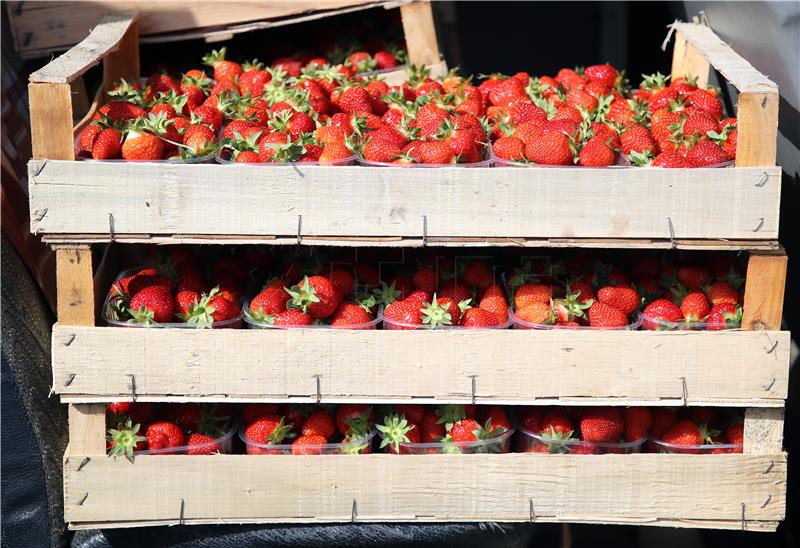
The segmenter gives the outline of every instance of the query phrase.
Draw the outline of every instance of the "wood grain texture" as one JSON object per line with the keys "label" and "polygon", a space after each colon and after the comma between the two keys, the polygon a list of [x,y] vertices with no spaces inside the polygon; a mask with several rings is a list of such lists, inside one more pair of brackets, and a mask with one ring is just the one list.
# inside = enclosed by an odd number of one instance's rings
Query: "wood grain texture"
{"label": "wood grain texture", "polygon": [[738,133],[736,155],[736,167],[759,166],[769,166],[774,165],[776,160],[779,96],[777,90],[773,92],[746,92],[739,95],[737,114],[737,129]]}
{"label": "wood grain texture", "polygon": [[57,311],[59,321],[62,325],[83,326],[89,326],[94,325],[94,291],[91,248],[87,245],[79,248],[70,249],[62,248],[56,250]]}
{"label": "wood grain texture", "polygon": [[742,329],[771,330],[780,329],[782,317],[788,258],[781,250],[772,253],[764,252],[754,252],[749,256],[746,278],[747,282],[744,295]]}
{"label": "wood grain texture", "polygon": [[59,84],[37,83],[30,83],[28,87],[30,111],[32,156],[36,159],[69,160],[74,160],[73,125],[73,116],[71,86],[67,83]]}
{"label": "wood grain texture", "polygon": [[401,5],[400,9],[409,61],[413,65],[432,65],[440,62],[440,58],[436,30],[430,1],[422,0]]}
{"label": "wood grain texture", "polygon": [[675,41],[673,49],[672,66],[671,72],[672,78],[685,77],[696,77],[698,86],[702,87],[707,86],[710,69],[710,64],[686,38],[682,32],[679,31],[675,33]]}
{"label": "wood grain texture", "polygon": [[328,10],[334,13],[343,8],[361,6],[368,7],[380,5],[380,2],[367,2],[363,0],[289,0],[262,2],[251,0],[223,2],[197,1],[176,2],[159,0],[154,1],[92,0],[80,2],[11,2],[8,11],[17,50],[27,56],[32,56],[47,50],[68,48],[84,39],[91,30],[106,14],[133,11],[141,12],[142,35],[155,38],[159,35],[168,37],[182,31],[212,27],[239,26],[253,21],[284,18]]}
{"label": "wood grain texture", "polygon": [[70,404],[68,408],[69,438],[69,451],[78,454],[95,457],[106,457],[106,439],[105,404]]}
{"label": "wood grain texture", "polygon": [[[109,15],[102,20],[83,41],[39,70],[30,74],[30,82],[45,83],[69,83],[97,64],[109,53],[115,50],[133,25],[136,18],[135,12],[126,12],[115,15]],[[79,8],[73,8],[76,16],[80,16],[83,10]]]}
{"label": "wood grain texture", "polygon": [[[596,397],[617,405],[641,404],[674,405],[683,403],[682,377],[686,378],[688,404],[782,406],[786,396],[789,353],[789,332],[586,332],[499,330],[477,331],[361,331],[302,329],[278,330],[212,330],[121,328],[80,328],[56,325],[53,334],[54,387],[63,396],[103,401],[131,397],[130,375],[135,374],[137,396],[158,399],[171,394],[188,400],[232,397],[278,401],[291,397],[308,400],[316,399],[315,375],[319,375],[322,401],[377,401],[386,400],[471,401],[473,374],[477,402],[551,404],[597,403]],[[781,341],[775,350],[768,354],[772,341]],[[73,373],[73,382],[63,386]]]}
{"label": "wood grain texture", "polygon": [[764,523],[783,520],[785,512],[786,454],[766,455],[550,455],[528,454],[482,455],[428,455],[224,456],[143,456],[132,464],[124,459],[94,459],[77,472],[84,456],[71,452],[65,459],[65,519],[74,526],[84,523],[162,520],[173,524],[179,520],[182,499],[184,520],[220,520],[318,522],[351,522],[355,500],[357,521],[531,521],[531,502],[534,520],[696,526],[709,519],[713,527],[741,528],[742,503],[745,507],[745,528],[764,529]]}
{"label": "wood grain texture", "polygon": [[288,167],[70,162],[34,161],[29,164],[31,211],[49,210],[42,220],[32,216],[31,231],[40,234],[66,233],[109,234],[109,214],[113,214],[116,234],[229,234],[297,237],[298,215],[302,216],[302,236],[423,236],[423,214],[427,219],[428,237],[591,238],[670,238],[669,217],[676,238],[776,239],[778,228],[780,192],[780,168],[698,169],[619,169],[499,168],[377,169],[362,167]]}
{"label": "wood grain texture", "polygon": [[780,452],[783,446],[784,408],[747,408],[745,412],[744,431],[744,453],[761,454]]}

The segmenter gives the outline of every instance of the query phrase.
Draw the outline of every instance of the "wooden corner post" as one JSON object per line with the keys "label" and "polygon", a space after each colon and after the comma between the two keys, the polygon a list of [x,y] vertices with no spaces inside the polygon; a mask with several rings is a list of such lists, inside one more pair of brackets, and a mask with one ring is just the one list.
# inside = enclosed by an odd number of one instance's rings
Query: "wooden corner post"
{"label": "wooden corner post", "polygon": [[409,59],[409,63],[416,65],[433,65],[440,62],[440,56],[432,9],[430,1],[426,0],[403,4],[400,8],[401,16]]}

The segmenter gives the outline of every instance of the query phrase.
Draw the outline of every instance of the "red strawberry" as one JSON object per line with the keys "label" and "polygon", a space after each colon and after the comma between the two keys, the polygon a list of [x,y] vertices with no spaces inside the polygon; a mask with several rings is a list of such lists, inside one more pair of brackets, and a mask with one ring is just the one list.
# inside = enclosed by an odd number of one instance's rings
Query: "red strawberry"
{"label": "red strawberry", "polygon": [[655,321],[671,322],[677,322],[684,318],[680,308],[671,301],[663,298],[654,301],[645,307],[642,313],[643,317],[642,328],[646,330],[657,330],[659,327]]}
{"label": "red strawberry", "polygon": [[203,63],[213,67],[214,71],[214,79],[218,81],[226,79],[233,79],[241,75],[244,71],[241,65],[225,59],[226,53],[226,48],[224,47],[219,50],[215,50],[210,54],[203,57]]}
{"label": "red strawberry", "polygon": [[726,438],[728,443],[738,445],[743,445],[744,439],[744,426],[743,421],[739,420],[724,428],[724,434]]}
{"label": "red strawberry", "polygon": [[291,298],[289,306],[294,307],[308,313],[313,319],[324,319],[331,315],[335,310],[338,304],[338,300],[334,286],[328,278],[323,276],[307,276],[297,285],[292,287],[289,291]]}
{"label": "red strawberry", "polygon": [[362,155],[365,160],[377,162],[383,162],[387,163],[392,161],[402,154],[402,149],[396,143],[377,138],[372,138],[367,141],[362,150]]}
{"label": "red strawberry", "polygon": [[93,159],[100,160],[109,159],[118,157],[120,153],[122,145],[122,135],[120,131],[112,127],[108,127],[100,131],[93,140],[91,147],[91,154]]}
{"label": "red strawberry", "polygon": [[459,326],[470,328],[486,328],[496,326],[502,323],[501,318],[489,311],[482,308],[468,308],[463,314]]}
{"label": "red strawberry", "polygon": [[597,301],[592,304],[588,311],[589,323],[591,327],[606,328],[616,328],[628,325],[628,318],[625,312],[613,306]]}
{"label": "red strawberry", "polygon": [[686,168],[691,167],[685,157],[678,153],[673,151],[666,151],[661,153],[650,163],[651,167],[670,168]]}
{"label": "red strawberry", "polygon": [[656,148],[656,143],[648,129],[641,125],[636,124],[628,127],[620,136],[621,144],[621,149],[624,154],[629,155],[633,152],[642,153],[648,152],[652,154]]}
{"label": "red strawberry", "polygon": [[336,425],[340,434],[346,435],[352,430],[356,430],[362,432],[369,429],[367,425],[374,420],[374,414],[371,406],[366,404],[343,404],[338,407],[336,415]]}
{"label": "red strawberry", "polygon": [[432,165],[447,164],[451,164],[456,163],[456,156],[446,141],[418,141],[417,148],[423,163]]}
{"label": "red strawberry", "polygon": [[244,424],[248,426],[260,418],[269,415],[278,415],[278,405],[274,403],[246,403],[242,405],[242,417]]}
{"label": "red strawberry", "polygon": [[607,63],[602,65],[595,65],[589,66],[584,69],[584,76],[591,82],[597,82],[608,88],[614,87],[618,74],[616,69]]}
{"label": "red strawberry", "polygon": [[740,299],[739,292],[731,286],[728,282],[722,281],[718,281],[711,284],[706,288],[706,292],[709,301],[712,305],[716,305],[726,303],[734,305],[739,304]]}
{"label": "red strawberry", "polygon": [[396,404],[393,406],[397,413],[414,423],[418,423],[423,420],[423,416],[425,415],[425,406],[418,404]]}
{"label": "red strawberry", "polygon": [[435,293],[430,302],[424,303],[420,309],[421,319],[423,324],[434,326],[441,325],[457,325],[461,316],[461,310],[457,302],[447,297],[442,297],[438,298]]}
{"label": "red strawberry", "polygon": [[400,453],[400,444],[419,443],[421,438],[420,431],[417,425],[406,418],[396,414],[389,414],[384,419],[384,424],[379,424],[376,427],[381,434],[382,440],[380,444],[380,449],[389,446],[391,452],[396,453]]}
{"label": "red strawberry", "polygon": [[508,319],[508,307],[505,296],[501,288],[495,284],[491,286],[487,287],[478,305],[478,308],[491,312],[499,321],[504,322]]}
{"label": "red strawberry", "polygon": [[272,316],[286,310],[286,305],[291,296],[282,288],[274,287],[267,287],[260,293],[253,298],[249,306],[249,316],[260,322],[266,321],[268,316]]}
{"label": "red strawberry", "polygon": [[645,437],[650,429],[653,422],[653,414],[649,408],[645,407],[628,407],[623,410],[625,424],[623,432],[624,440],[628,442],[637,441]]}
{"label": "red strawberry", "polygon": [[707,90],[703,89],[696,89],[687,95],[686,100],[688,104],[700,110],[708,113],[713,116],[714,119],[718,120],[722,117],[723,109],[722,104],[718,97]]}
{"label": "red strawberry", "polygon": [[653,410],[653,416],[650,428],[649,433],[653,438],[660,439],[666,431],[679,421],[675,413],[675,412],[668,408],[662,407],[658,407]]}
{"label": "red strawberry", "polygon": [[350,84],[334,92],[332,99],[339,109],[348,114],[356,114],[373,113],[372,99],[366,88],[362,85],[354,85]]}
{"label": "red strawberry", "polygon": [[318,410],[311,413],[306,419],[302,427],[302,435],[313,435],[315,434],[324,437],[326,440],[331,438],[336,431],[336,426],[332,417],[325,411]]}
{"label": "red strawberry", "polygon": [[173,423],[166,421],[160,421],[151,424],[148,428],[145,435],[148,444],[148,448],[152,450],[157,449],[174,448],[184,445],[185,438],[183,433],[179,427]]}
{"label": "red strawberry", "polygon": [[680,307],[684,319],[689,322],[697,322],[706,318],[709,312],[709,304],[704,294],[698,291],[688,293],[682,300]]}
{"label": "red strawberry", "polygon": [[526,146],[525,151],[525,157],[531,162],[544,165],[571,165],[573,162],[573,155],[568,137],[562,133],[558,132],[551,132],[542,135]]}
{"label": "red strawberry", "polygon": [[677,269],[677,275],[679,282],[689,290],[692,291],[699,290],[711,278],[711,274],[708,269],[703,267],[683,266]]}
{"label": "red strawberry", "polygon": [[624,421],[622,415],[618,409],[613,407],[599,407],[595,408],[589,408],[584,412],[580,422],[580,428],[583,440],[590,442],[618,442],[622,434],[624,427]]}
{"label": "red strawberry", "polygon": [[174,313],[174,302],[171,292],[162,286],[156,285],[147,287],[137,293],[131,300],[129,310],[132,317],[131,322],[148,325],[152,323],[166,323],[172,321]]}
{"label": "red strawberry", "polygon": [[430,267],[426,267],[418,270],[412,278],[412,283],[415,288],[424,291],[428,293],[432,293],[436,291],[438,286],[438,276],[436,270]]}
{"label": "red strawberry", "polygon": [[525,149],[525,143],[516,136],[503,136],[496,140],[492,145],[494,153],[498,158],[511,161],[524,161],[525,157],[524,153]]}
{"label": "red strawberry", "polygon": [[727,154],[718,145],[711,141],[705,140],[700,140],[686,153],[686,159],[692,167],[702,167],[714,165],[726,162],[730,160]]}
{"label": "red strawberry", "polygon": [[129,414],[130,410],[131,402],[114,402],[112,403],[106,404],[106,414],[114,416],[115,415],[120,418]]}
{"label": "red strawberry", "polygon": [[221,449],[218,443],[215,442],[214,438],[208,435],[200,433],[191,433],[185,442],[188,447],[186,455],[209,455],[219,453]]}
{"label": "red strawberry", "polygon": [[287,309],[277,314],[273,320],[273,324],[277,327],[285,327],[311,325],[313,322],[313,318],[308,314],[304,313],[300,310],[296,309]]}
{"label": "red strawberry", "polygon": [[615,307],[621,310],[628,316],[634,312],[639,307],[640,301],[640,297],[636,289],[629,286],[621,285],[614,285],[600,288],[597,293],[597,299],[601,302]]}
{"label": "red strawberry", "polygon": [[548,410],[542,419],[539,433],[550,438],[565,439],[571,438],[574,431],[573,423],[569,418],[564,410],[556,407]]}
{"label": "red strawberry", "polygon": [[540,406],[525,406],[518,409],[518,419],[520,424],[526,429],[531,432],[537,433],[542,431],[542,421],[544,417],[545,409]]}
{"label": "red strawberry", "polygon": [[327,439],[322,436],[315,434],[310,434],[308,435],[301,435],[293,441],[291,450],[293,455],[318,455],[322,453],[323,448],[319,446],[327,444]]}
{"label": "red strawberry", "polygon": [[706,328],[709,330],[716,330],[740,327],[742,315],[742,307],[729,303],[722,303],[713,306],[709,312],[706,320],[710,325]]}
{"label": "red strawberry", "polygon": [[408,298],[401,301],[396,301],[388,306],[384,311],[384,318],[389,322],[391,329],[414,329],[414,327],[409,327],[400,324],[421,325],[420,310],[422,303],[426,301],[420,301]]}
{"label": "red strawberry", "polygon": [[140,424],[133,424],[129,418],[125,423],[119,424],[118,428],[113,428],[108,431],[107,441],[107,445],[109,449],[109,456],[124,456],[133,463],[134,451],[139,451],[144,449],[146,440],[144,436],[139,435]]}
{"label": "red strawberry", "polygon": [[439,422],[439,415],[432,409],[426,409],[418,424],[421,431],[420,439],[421,443],[430,443],[439,442],[446,434],[444,424]]}
{"label": "red strawberry", "polygon": [[367,309],[361,305],[349,302],[342,302],[333,313],[331,317],[331,325],[341,327],[367,324],[373,320]]}
{"label": "red strawberry", "polygon": [[450,429],[448,435],[449,439],[454,442],[470,442],[477,441],[482,430],[481,426],[475,419],[466,418],[454,423]]}
{"label": "red strawberry", "polygon": [[292,424],[285,422],[284,418],[276,414],[266,414],[260,416],[246,427],[244,434],[246,439],[260,444],[275,445],[281,444],[291,431]]}

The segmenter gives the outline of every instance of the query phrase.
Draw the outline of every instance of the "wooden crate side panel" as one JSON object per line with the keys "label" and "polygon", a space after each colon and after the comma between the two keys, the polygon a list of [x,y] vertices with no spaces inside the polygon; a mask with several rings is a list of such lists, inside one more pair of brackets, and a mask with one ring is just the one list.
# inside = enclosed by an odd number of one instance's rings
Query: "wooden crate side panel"
{"label": "wooden crate side panel", "polygon": [[57,306],[58,321],[63,325],[86,326],[94,325],[94,291],[91,248],[87,245],[74,248],[60,248],[56,250]]}
{"label": "wooden crate side panel", "polygon": [[68,406],[69,440],[69,452],[76,454],[81,454],[94,457],[106,457],[106,421],[104,404],[80,404]]}
{"label": "wooden crate side panel", "polygon": [[[494,455],[447,455],[235,456],[162,456],[140,457],[132,464],[123,459],[94,459],[77,471],[84,456],[72,454],[65,459],[65,518],[69,523],[141,520],[177,520],[181,515],[185,519],[263,519],[313,521],[352,521],[354,510],[358,521],[471,520],[504,521],[545,517],[560,521],[576,520],[656,524],[661,520],[723,520],[742,527],[742,504],[745,509],[745,528],[749,521],[778,521],[784,518],[786,466],[785,454],[769,455],[629,455],[579,456],[520,454]],[[120,490],[130,496],[119,497]]]}
{"label": "wooden crate side panel", "polygon": [[744,429],[744,453],[761,454],[779,452],[783,449],[784,414],[784,408],[747,408],[745,412]]}
{"label": "wooden crate side panel", "polygon": [[433,65],[439,63],[440,59],[436,30],[430,1],[417,1],[401,5],[400,9],[409,61],[413,65]]}
{"label": "wooden crate side panel", "polygon": [[[428,237],[670,238],[776,239],[778,232],[779,168],[703,169],[698,170],[510,168],[373,169],[361,167],[285,167],[148,164],[129,165],[74,162],[30,162],[31,211],[49,210],[44,218],[32,217],[31,230],[35,233],[110,233],[109,214],[113,215],[115,233],[148,234],[220,234],[296,236],[301,215],[303,236],[423,236],[425,215]],[[564,214],[565,208],[581,212],[580,216]],[[567,186],[572,190],[567,196],[562,190]],[[585,202],[595,206],[586,211]]]}
{"label": "wooden crate side panel", "polygon": [[672,78],[685,77],[693,77],[697,78],[697,86],[702,87],[707,86],[710,69],[710,64],[686,38],[681,31],[675,32],[675,41],[673,49],[672,66],[671,72]]}
{"label": "wooden crate side panel", "polygon": [[[600,398],[619,404],[649,402],[660,404],[694,404],[725,404],[782,405],[788,388],[789,332],[728,332],[706,333],[525,331],[513,330],[494,331],[426,332],[313,330],[193,330],[117,328],[79,328],[55,325],[53,337],[54,387],[61,395],[104,399],[131,396],[131,375],[135,375],[137,396],[178,395],[189,398],[230,396],[255,399],[316,398],[318,375],[320,395],[324,401],[414,399],[471,401],[473,382],[477,401],[561,403]],[[768,354],[775,340],[780,344]]]}
{"label": "wooden crate side panel", "polygon": [[[34,159],[74,160],[72,92],[70,84],[30,83],[28,87],[30,109],[32,154]],[[44,214],[43,210],[31,211],[32,220]]]}
{"label": "wooden crate side panel", "polygon": [[780,329],[781,324],[788,259],[781,249],[774,252],[754,252],[749,256],[746,277],[746,284],[744,296],[742,325],[743,329],[767,330]]}

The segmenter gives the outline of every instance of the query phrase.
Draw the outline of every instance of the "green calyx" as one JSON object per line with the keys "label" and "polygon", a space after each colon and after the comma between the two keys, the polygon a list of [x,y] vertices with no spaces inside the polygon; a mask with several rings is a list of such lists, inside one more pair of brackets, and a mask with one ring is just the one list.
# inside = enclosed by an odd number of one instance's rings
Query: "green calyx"
{"label": "green calyx", "polygon": [[366,436],[370,432],[371,426],[370,428],[369,418],[372,411],[372,407],[366,409],[363,413],[356,417],[352,417],[345,420],[345,424],[348,426],[348,430],[345,435],[346,438],[358,438]]}
{"label": "green calyx", "polygon": [[291,437],[291,433],[293,425],[291,424],[286,424],[284,417],[281,417],[279,423],[272,432],[266,438],[265,443],[276,445],[281,444],[282,441],[288,437]]}
{"label": "green calyx", "polygon": [[640,88],[650,91],[656,91],[665,87],[671,76],[669,75],[664,75],[659,72],[648,75],[642,74],[643,79],[640,85]]}
{"label": "green calyx", "polygon": [[437,299],[436,294],[434,294],[430,303],[424,303],[421,309],[421,317],[422,323],[433,326],[440,325],[452,325],[452,319],[451,314],[447,311],[447,307],[437,303]]}
{"label": "green calyx", "polygon": [[407,420],[399,414],[393,414],[385,416],[383,425],[377,425],[376,427],[382,434],[382,438],[380,449],[389,445],[397,452],[399,452],[399,447],[401,443],[406,443],[410,442],[407,433],[416,427],[413,425],[409,425]]}
{"label": "green calyx", "polygon": [[391,285],[387,285],[385,282],[381,282],[381,287],[372,290],[378,304],[383,304],[384,306],[388,306],[397,300],[401,296],[401,291],[397,290],[393,281]]}
{"label": "green calyx", "polygon": [[290,308],[295,308],[300,310],[304,313],[307,313],[308,307],[313,303],[321,302],[319,298],[316,294],[316,290],[309,282],[308,276],[304,276],[302,285],[298,284],[293,286],[290,288],[285,288],[291,297],[287,306]]}
{"label": "green calyx", "polygon": [[196,325],[201,327],[210,328],[214,321],[212,314],[216,310],[211,304],[211,298],[219,294],[219,285],[208,293],[202,295],[200,301],[195,300],[189,307],[187,313],[177,315],[188,324]]}
{"label": "green calyx", "polygon": [[155,324],[154,317],[154,312],[150,310],[147,307],[143,306],[137,310],[133,310],[129,309],[128,311],[131,317],[128,321],[128,323],[149,326]]}
{"label": "green calyx", "polygon": [[548,452],[552,454],[561,454],[569,452],[569,447],[566,442],[574,441],[573,435],[575,431],[571,430],[567,432],[556,432],[551,425],[547,431],[539,434],[542,439],[548,446]]}
{"label": "green calyx", "polygon": [[581,292],[579,291],[573,293],[569,293],[563,298],[555,301],[567,311],[567,320],[571,321],[576,318],[581,318],[585,317],[584,311],[590,308],[593,303],[593,300],[588,300],[584,303],[582,303],[578,300]]}
{"label": "green calyx", "polygon": [[107,95],[117,100],[128,101],[140,107],[144,105],[144,95],[142,90],[135,87],[135,84],[131,83],[124,79],[120,79],[111,91],[107,92]]}
{"label": "green calyx", "polygon": [[134,450],[137,444],[146,440],[144,436],[138,435],[140,424],[132,425],[130,418],[121,428],[108,430],[107,441],[111,442],[112,446],[109,451],[109,457],[114,456],[123,456],[131,462],[134,462]]}
{"label": "green calyx", "polygon": [[444,404],[437,407],[436,414],[440,417],[437,421],[438,424],[444,424],[446,431],[450,430],[455,422],[458,422],[466,418],[466,414],[464,405],[456,404]]}
{"label": "green calyx", "polygon": [[213,67],[220,62],[225,60],[226,51],[227,51],[226,47],[223,47],[218,50],[213,50],[210,54],[204,55],[202,59],[202,63]]}

